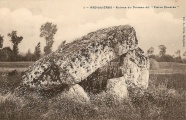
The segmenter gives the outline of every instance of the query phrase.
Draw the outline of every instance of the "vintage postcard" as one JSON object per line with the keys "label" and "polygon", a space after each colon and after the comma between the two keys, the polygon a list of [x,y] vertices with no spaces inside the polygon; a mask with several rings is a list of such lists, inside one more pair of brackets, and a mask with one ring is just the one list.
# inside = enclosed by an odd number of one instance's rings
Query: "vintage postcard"
{"label": "vintage postcard", "polygon": [[0,120],[185,120],[186,118],[186,86],[186,8],[186,0],[0,0]]}

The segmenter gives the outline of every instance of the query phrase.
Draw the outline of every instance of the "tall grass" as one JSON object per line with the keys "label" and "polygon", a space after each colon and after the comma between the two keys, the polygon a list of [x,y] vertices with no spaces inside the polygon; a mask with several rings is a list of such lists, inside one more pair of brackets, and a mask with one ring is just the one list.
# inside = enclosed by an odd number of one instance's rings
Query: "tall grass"
{"label": "tall grass", "polygon": [[0,62],[0,68],[26,68],[34,63],[35,62],[27,62],[23,61],[25,62]]}
{"label": "tall grass", "polygon": [[[130,99],[119,102],[114,101],[111,97],[110,98],[104,90],[98,94],[89,94],[90,98],[90,102],[84,103],[80,103],[69,99],[62,93],[52,98],[48,99],[44,99],[37,95],[39,94],[34,93],[25,97],[18,97],[13,94],[15,88],[19,85],[21,74],[19,73],[12,76],[7,77],[7,74],[1,74],[0,85],[0,119],[5,120],[66,120],[101,120],[105,119],[112,120],[185,120],[185,108],[186,104],[185,101],[185,97],[186,89],[180,89],[180,85],[185,83],[184,77],[177,77],[181,75],[171,76],[173,77],[155,75],[150,77],[149,87],[143,96],[131,95]],[[6,92],[2,91],[5,90]]]}

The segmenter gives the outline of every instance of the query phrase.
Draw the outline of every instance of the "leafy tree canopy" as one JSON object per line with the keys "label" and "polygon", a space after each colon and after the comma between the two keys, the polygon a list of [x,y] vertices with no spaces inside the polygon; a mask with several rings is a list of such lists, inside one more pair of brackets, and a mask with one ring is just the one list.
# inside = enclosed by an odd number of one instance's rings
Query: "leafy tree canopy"
{"label": "leafy tree canopy", "polygon": [[0,34],[0,48],[4,47],[3,46],[3,37],[5,37]]}
{"label": "leafy tree canopy", "polygon": [[40,45],[40,41],[35,48],[35,50],[34,54],[37,60],[40,58],[41,54]]}
{"label": "leafy tree canopy", "polygon": [[166,52],[166,48],[165,45],[159,45],[160,53],[159,51],[160,56],[164,56]]}
{"label": "leafy tree canopy", "polygon": [[16,55],[18,55],[19,52],[18,45],[22,40],[24,38],[22,36],[18,37],[17,35],[17,31],[13,31],[10,33],[8,33],[8,35],[11,39],[10,40],[13,44],[13,50]]}
{"label": "leafy tree canopy", "polygon": [[40,32],[40,37],[44,37],[46,41],[46,45],[44,49],[45,54],[49,54],[51,51],[52,46],[54,41],[53,41],[55,33],[56,35],[57,29],[57,25],[50,23],[52,22],[47,22],[41,26],[40,30],[41,34]]}

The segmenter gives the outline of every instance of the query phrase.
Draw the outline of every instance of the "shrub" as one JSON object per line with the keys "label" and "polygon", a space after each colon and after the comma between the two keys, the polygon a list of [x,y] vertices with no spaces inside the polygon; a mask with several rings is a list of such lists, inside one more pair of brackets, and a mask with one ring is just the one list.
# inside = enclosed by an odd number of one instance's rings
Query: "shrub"
{"label": "shrub", "polygon": [[166,55],[158,56],[156,60],[159,62],[174,62],[174,59],[171,55],[165,54]]}
{"label": "shrub", "polygon": [[18,74],[17,70],[13,70],[9,72],[8,75],[10,76],[17,75]]}

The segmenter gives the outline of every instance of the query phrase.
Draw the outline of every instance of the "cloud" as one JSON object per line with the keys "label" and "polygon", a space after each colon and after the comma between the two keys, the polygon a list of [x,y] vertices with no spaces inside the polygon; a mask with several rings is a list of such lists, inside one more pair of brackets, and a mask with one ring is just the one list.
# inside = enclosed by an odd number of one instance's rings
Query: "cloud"
{"label": "cloud", "polygon": [[2,24],[0,28],[0,34],[4,36],[4,46],[12,46],[10,39],[7,35],[9,33],[13,30],[16,30],[18,36],[23,36],[23,40],[22,41],[19,45],[20,49],[20,52],[25,52],[29,50],[27,49],[31,49],[33,51],[35,45],[39,42],[43,43],[44,45],[44,39],[43,41],[40,37],[39,39],[40,28],[41,24],[46,23],[44,22],[51,20],[49,19],[44,17],[40,15],[41,16],[33,15],[29,10],[22,8],[23,9],[18,9],[14,11],[12,11],[7,8],[3,8],[1,9],[0,10],[0,16],[4,16],[2,17],[0,17],[0,23]]}
{"label": "cloud", "polygon": [[167,46],[167,52],[171,54],[172,53],[178,49],[179,49],[183,50],[182,43],[182,21],[179,19],[174,18],[172,14],[168,12],[155,13],[153,9],[152,9],[147,12],[146,10],[131,10],[127,12],[127,18],[129,22],[130,20],[130,24],[134,26],[137,32],[138,37],[139,41],[139,45],[144,49],[146,50],[147,49],[151,46],[154,47],[156,47],[155,51],[159,51],[157,47],[161,44],[165,44],[163,45]]}
{"label": "cloud", "polygon": [[[168,47],[167,48],[168,53],[172,53],[178,49],[183,49],[182,44],[182,21],[178,19],[174,18],[172,14],[168,12],[155,13],[153,9],[145,10],[141,10],[137,9],[137,10],[132,9],[127,11],[126,13],[124,12],[125,15],[120,15],[124,17],[117,18],[114,13],[111,15],[105,16],[101,19],[95,20],[97,16],[100,16],[101,12],[95,13],[91,15],[87,10],[83,16],[79,16],[79,14],[71,14],[66,16],[62,15],[57,16],[54,18],[48,18],[42,15],[35,15],[27,9],[23,8],[12,11],[7,8],[0,8],[0,23],[2,24],[0,27],[0,34],[4,35],[4,46],[10,46],[11,44],[7,35],[7,34],[13,30],[17,30],[19,35],[23,36],[24,38],[20,45],[20,52],[26,52],[29,48],[33,53],[35,45],[39,42],[41,42],[42,50],[45,43],[44,38],[39,38],[40,30],[40,26],[48,21],[54,22],[52,23],[57,24],[58,30],[55,36],[55,41],[53,47],[54,51],[63,40],[67,40],[69,42],[86,34],[92,31],[102,28],[118,25],[122,25],[129,24],[133,26],[136,30],[139,42],[139,46],[143,48],[145,51],[152,46],[156,48],[155,51],[158,51],[158,45],[163,44]],[[89,17],[87,20],[87,15]]]}
{"label": "cloud", "polygon": [[92,31],[94,31],[98,29],[117,25],[122,25],[129,24],[133,26],[136,30],[139,42],[139,46],[145,50],[145,51],[152,46],[153,47],[155,48],[156,53],[158,53],[158,46],[162,44],[164,44],[167,48],[167,53],[172,54],[178,49],[182,50],[183,52],[184,48],[182,46],[182,21],[179,19],[174,18],[174,17],[171,13],[167,12],[155,13],[154,9],[144,10],[135,10],[131,9],[133,10],[128,10],[126,13],[126,17],[125,17],[118,19],[113,16],[104,18],[95,22],[86,22],[88,23],[73,26],[69,25],[68,27],[62,29],[65,31],[59,31],[60,35],[59,33],[57,37],[58,39],[60,36],[69,41],[82,36]]}

